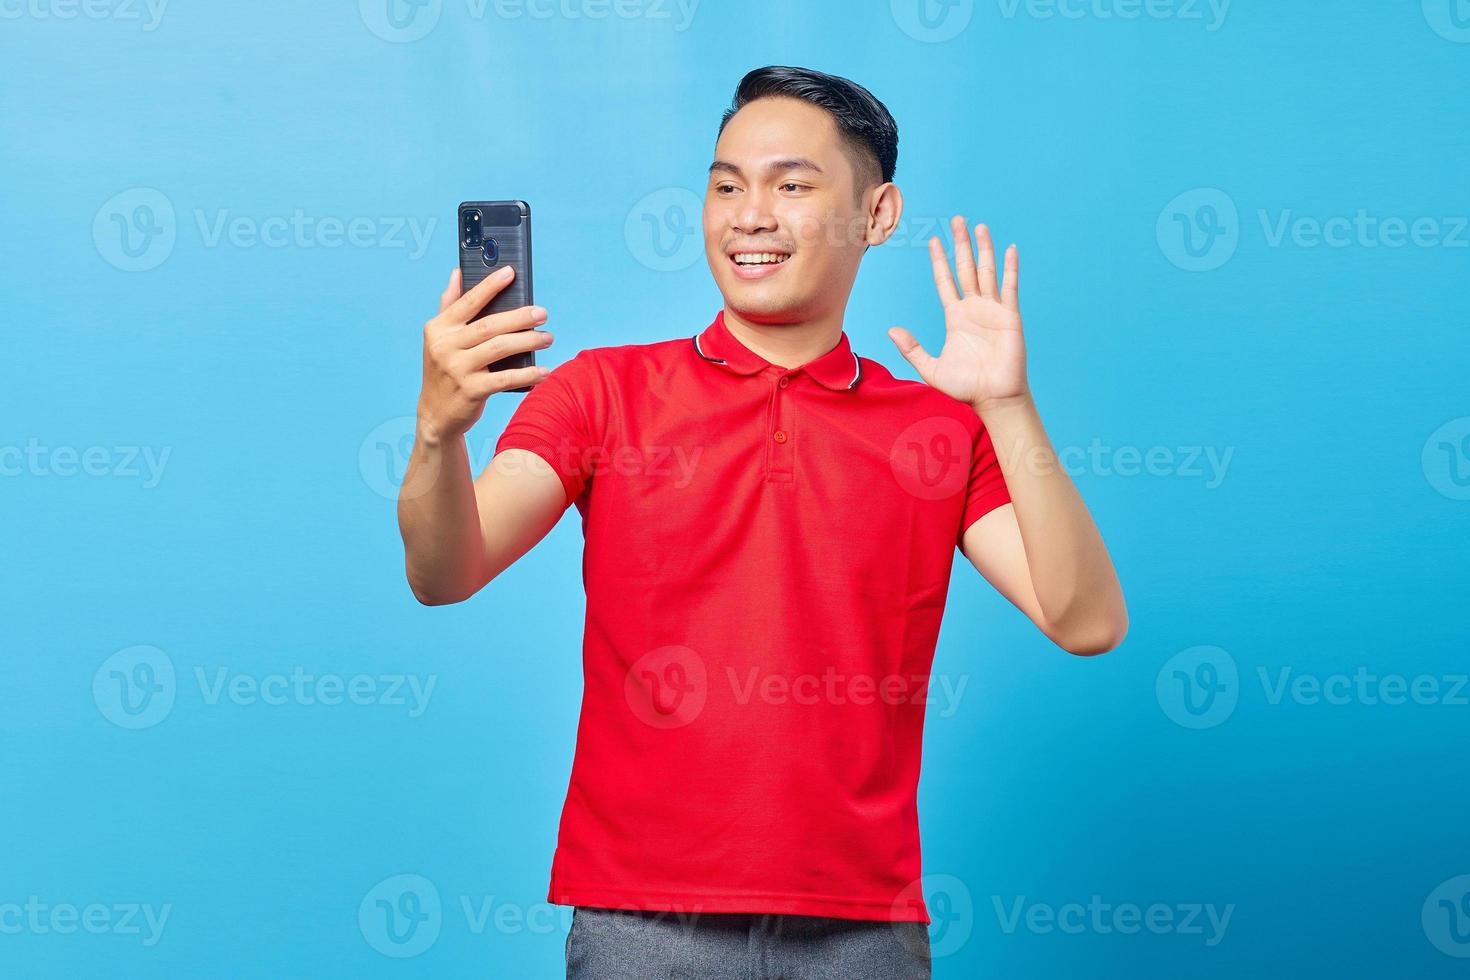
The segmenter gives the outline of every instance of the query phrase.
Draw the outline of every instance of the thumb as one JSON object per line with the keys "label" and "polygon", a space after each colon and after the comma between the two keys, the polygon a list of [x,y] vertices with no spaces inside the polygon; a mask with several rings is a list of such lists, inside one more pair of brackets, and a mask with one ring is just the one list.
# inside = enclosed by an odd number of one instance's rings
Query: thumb
{"label": "thumb", "polygon": [[896,326],[889,329],[888,334],[906,360],[915,367],[921,378],[928,382],[934,359],[919,343],[907,329]]}

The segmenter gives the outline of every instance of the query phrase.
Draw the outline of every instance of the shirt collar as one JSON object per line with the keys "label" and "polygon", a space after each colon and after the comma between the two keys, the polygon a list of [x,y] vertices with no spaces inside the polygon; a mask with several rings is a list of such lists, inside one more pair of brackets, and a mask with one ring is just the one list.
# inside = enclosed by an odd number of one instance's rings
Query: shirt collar
{"label": "shirt collar", "polygon": [[[776,367],[748,348],[732,335],[725,324],[722,309],[707,328],[693,338],[694,349],[702,359],[740,375],[751,375],[770,367]],[[861,363],[852,350],[845,330],[832,350],[796,368],[791,369],[792,373],[803,371],[827,388],[840,391],[854,389],[861,377]]]}

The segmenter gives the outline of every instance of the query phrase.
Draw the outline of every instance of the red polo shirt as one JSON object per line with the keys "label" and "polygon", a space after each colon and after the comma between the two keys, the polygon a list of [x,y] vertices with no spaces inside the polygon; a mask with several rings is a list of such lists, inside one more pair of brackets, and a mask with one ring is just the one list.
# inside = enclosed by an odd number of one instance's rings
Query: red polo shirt
{"label": "red polo shirt", "polygon": [[772,365],[733,338],[720,315],[700,334],[672,341],[585,350],[554,371],[519,404],[495,449],[527,449],[551,462],[583,518],[586,604],[583,699],[575,755],[548,892],[551,903],[685,912],[757,912],[925,922],[916,799],[927,684],[955,552],[965,527],[1010,498],[988,436],[974,410],[922,383],[894,378],[880,363],[855,356],[844,333],[832,351],[795,369]]}

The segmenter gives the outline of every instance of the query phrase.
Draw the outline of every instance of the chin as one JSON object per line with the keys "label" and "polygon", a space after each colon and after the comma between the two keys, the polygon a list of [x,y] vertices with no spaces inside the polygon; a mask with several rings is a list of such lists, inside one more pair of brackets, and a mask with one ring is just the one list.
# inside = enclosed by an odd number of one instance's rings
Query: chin
{"label": "chin", "polygon": [[751,289],[747,284],[739,283],[723,292],[725,303],[738,315],[751,322],[770,323],[793,322],[800,319],[806,304],[801,303],[788,296],[767,294],[758,289]]}

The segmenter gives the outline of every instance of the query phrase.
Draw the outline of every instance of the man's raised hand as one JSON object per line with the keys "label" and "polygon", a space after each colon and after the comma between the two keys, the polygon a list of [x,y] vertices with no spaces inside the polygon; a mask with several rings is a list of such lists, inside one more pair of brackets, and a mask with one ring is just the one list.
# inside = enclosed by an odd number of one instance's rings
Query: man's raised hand
{"label": "man's raised hand", "polygon": [[551,333],[534,328],[547,321],[547,310],[538,306],[527,306],[475,319],[478,313],[513,280],[514,271],[506,265],[464,293],[460,270],[454,269],[439,302],[439,313],[424,326],[423,380],[418,407],[419,438],[435,442],[463,435],[481,416],[487,396],[497,392],[535,385],[550,372],[544,367],[536,366],[491,372],[486,367],[512,355],[546,348],[553,342]]}
{"label": "man's raised hand", "polygon": [[1010,246],[1005,253],[1003,287],[997,283],[994,247],[986,224],[976,225],[973,252],[964,216],[955,215],[951,220],[959,287],[951,273],[949,259],[938,237],[930,237],[929,248],[935,285],[944,312],[946,331],[945,341],[937,358],[925,351],[909,331],[899,326],[889,329],[890,337],[926,383],[979,410],[1029,396],[1024,343],[1018,298],[1019,262],[1016,246]]}

